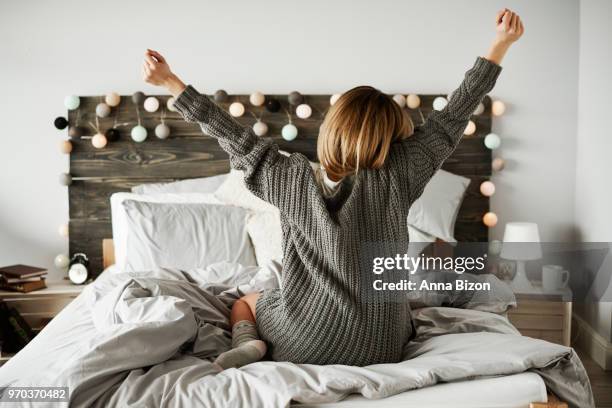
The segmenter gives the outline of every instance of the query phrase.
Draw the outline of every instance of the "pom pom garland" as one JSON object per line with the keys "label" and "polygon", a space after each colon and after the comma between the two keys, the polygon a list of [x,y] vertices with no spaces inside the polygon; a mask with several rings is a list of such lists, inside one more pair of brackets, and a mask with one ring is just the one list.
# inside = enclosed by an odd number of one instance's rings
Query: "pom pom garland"
{"label": "pom pom garland", "polygon": [[84,133],[84,129],[79,126],[70,126],[68,132],[69,137],[75,139],[80,138]]}
{"label": "pom pom garland", "polygon": [[156,112],[159,108],[160,104],[158,99],[154,97],[149,97],[145,99],[144,104],[144,109],[148,112],[152,112],[150,113]]}
{"label": "pom pom garland", "polygon": [[406,97],[406,102],[407,106],[411,109],[416,109],[420,107],[421,101],[419,96],[415,94],[411,94]]}
{"label": "pom pom garland", "polygon": [[69,233],[69,228],[68,224],[61,224],[58,228],[58,234],[63,237],[68,237]]}
{"label": "pom pom garland", "polygon": [[262,106],[265,102],[265,96],[263,93],[259,92],[255,92],[250,95],[249,99],[250,103],[254,106]]}
{"label": "pom pom garland", "polygon": [[492,114],[495,116],[500,116],[504,114],[506,110],[506,106],[505,105],[502,101],[498,100],[497,100],[492,103]]}
{"label": "pom pom garland", "polygon": [[436,97],[433,102],[433,109],[437,111],[441,111],[442,110],[447,106],[448,102],[444,97]]}
{"label": "pom pom garland", "polygon": [[498,218],[496,214],[492,212],[487,212],[483,217],[483,223],[488,227],[494,227],[498,222]]}
{"label": "pom pom garland", "polygon": [[120,103],[121,99],[120,95],[115,92],[111,92],[105,96],[105,102],[108,106],[113,107],[117,107]]}
{"label": "pom pom garland", "polygon": [[103,134],[99,133],[97,133],[92,137],[91,142],[93,146],[97,149],[101,149],[105,147],[107,143],[107,139],[106,138]]}
{"label": "pom pom garland", "polygon": [[96,107],[96,115],[101,118],[104,118],[109,116],[111,112],[111,110],[110,106],[105,103],[99,103]]}
{"label": "pom pom garland", "polygon": [[276,99],[269,99],[266,103],[266,110],[269,112],[274,113],[278,112],[281,108],[281,106],[280,102]]}
{"label": "pom pom garland", "polygon": [[67,255],[63,254],[58,254],[54,259],[54,264],[56,268],[60,269],[64,269],[68,267],[70,262],[69,258]]}
{"label": "pom pom garland", "polygon": [[253,131],[256,135],[261,137],[262,136],[266,135],[268,131],[268,127],[266,123],[261,121],[262,120],[257,120],[255,124],[253,126]]}
{"label": "pom pom garland", "polygon": [[282,131],[282,137],[287,141],[292,141],[296,138],[298,134],[298,130],[297,127],[290,123],[283,126]]}
{"label": "pom pom garland", "polygon": [[59,177],[59,181],[61,185],[66,186],[67,186],[71,185],[72,181],[72,176],[68,173],[61,173]]}
{"label": "pom pom garland", "polygon": [[470,120],[464,131],[464,135],[465,135],[469,136],[474,134],[476,131],[476,126],[474,122]]}
{"label": "pom pom garland", "polygon": [[343,94],[336,93],[338,94],[333,94],[330,98],[330,105],[333,106],[338,100],[342,95]]}
{"label": "pom pom garland", "polygon": [[80,99],[78,96],[74,95],[70,95],[65,97],[64,102],[64,106],[69,110],[73,110],[77,109],[80,105]]}
{"label": "pom pom garland", "polygon": [[299,118],[304,119],[308,119],[312,114],[312,108],[307,104],[301,104],[297,106],[296,110],[296,114]]}
{"label": "pom pom garland", "polygon": [[65,129],[68,125],[69,124],[67,119],[64,117],[57,117],[54,121],[54,126],[58,129],[60,130]]}
{"label": "pom pom garland", "polygon": [[229,107],[229,113],[234,117],[241,117],[245,112],[245,108],[243,104],[239,102],[233,102]]}
{"label": "pom pom garland", "polygon": [[63,140],[60,144],[60,149],[61,153],[66,154],[70,154],[72,150],[72,143],[68,140]]}
{"label": "pom pom garland", "polygon": [[288,96],[288,100],[291,105],[298,105],[304,102],[304,97],[300,93],[296,91],[292,91]]}
{"label": "pom pom garland", "polygon": [[392,97],[392,99],[402,108],[404,108],[406,105],[406,99],[403,95],[399,94],[397,94]]}
{"label": "pom pom garland", "polygon": [[504,169],[505,165],[505,160],[501,158],[498,157],[498,158],[493,159],[492,164],[492,169],[495,171],[501,171]]}
{"label": "pom pom garland", "polygon": [[144,102],[145,98],[145,94],[143,92],[137,91],[139,92],[135,92],[132,96],[132,102],[138,105]]}
{"label": "pom pom garland", "polygon": [[166,104],[168,110],[174,112],[178,111],[177,110],[174,105],[175,102],[175,98],[173,97],[169,97]]}
{"label": "pom pom garland", "polygon": [[488,197],[492,196],[495,192],[495,184],[490,181],[484,181],[480,186],[480,191],[482,195]]}
{"label": "pom pom garland", "polygon": [[489,243],[488,250],[489,254],[494,255],[499,255],[501,252],[503,243],[499,240],[493,240]]}
{"label": "pom pom garland", "polygon": [[491,133],[485,137],[484,142],[485,146],[490,150],[494,150],[500,147],[501,143],[501,139],[500,138],[497,134]]}
{"label": "pom pom garland", "polygon": [[155,131],[155,135],[160,139],[167,139],[170,135],[170,128],[165,123],[161,123],[156,126]]}
{"label": "pom pom garland", "polygon": [[138,126],[133,127],[130,134],[133,141],[140,143],[147,139],[147,129],[140,125],[136,125]]}
{"label": "pom pom garland", "polygon": [[105,132],[105,136],[107,140],[107,141],[112,142],[117,141],[119,138],[119,132],[118,130],[114,128],[110,128]]}
{"label": "pom pom garland", "polygon": [[221,89],[222,90],[217,90],[214,94],[214,101],[218,103],[223,103],[227,101],[228,99],[228,95],[226,91]]}

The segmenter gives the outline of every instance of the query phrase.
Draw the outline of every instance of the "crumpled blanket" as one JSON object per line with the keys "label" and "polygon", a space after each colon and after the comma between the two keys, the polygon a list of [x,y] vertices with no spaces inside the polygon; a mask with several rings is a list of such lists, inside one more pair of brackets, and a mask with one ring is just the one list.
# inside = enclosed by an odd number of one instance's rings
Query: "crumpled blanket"
{"label": "crumpled blanket", "polygon": [[[70,390],[70,406],[83,407],[133,406],[286,407],[293,401],[315,403],[339,401],[352,392],[375,399],[444,382],[533,371],[541,375],[549,388],[573,407],[594,407],[593,399],[587,375],[581,363],[571,348],[521,336],[503,316],[481,311],[440,307],[428,307],[414,311],[413,322],[417,330],[416,338],[404,348],[404,362],[363,367],[299,365],[283,362],[264,361],[241,368],[218,372],[209,360],[230,347],[229,314],[232,302],[243,294],[276,285],[278,269],[244,267],[226,264],[188,273],[174,270],[162,270],[136,274],[114,273],[101,277],[64,311],[21,353],[0,369],[0,386],[67,386]],[[68,314],[80,312],[74,338],[60,344],[50,335]],[[36,360],[32,358],[43,346],[56,352],[60,358]],[[46,406],[41,403],[31,403],[35,407]],[[221,283],[210,284],[212,278]]]}

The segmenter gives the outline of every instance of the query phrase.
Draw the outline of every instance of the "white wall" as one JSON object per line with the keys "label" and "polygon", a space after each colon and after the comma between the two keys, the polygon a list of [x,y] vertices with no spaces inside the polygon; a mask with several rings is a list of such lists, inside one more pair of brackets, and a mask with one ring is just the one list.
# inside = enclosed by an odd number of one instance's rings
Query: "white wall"
{"label": "white wall", "polygon": [[507,102],[510,111],[493,126],[504,139],[502,153],[509,161],[508,169],[496,179],[498,191],[491,204],[501,220],[493,235],[500,238],[505,221],[534,220],[540,223],[543,240],[565,240],[571,238],[574,213],[575,143],[577,100],[578,0],[528,0],[364,1],[214,1],[156,2],[117,1],[89,2],[58,0],[1,2],[0,9],[0,42],[3,133],[0,143],[0,265],[19,261],[50,267],[55,254],[65,250],[68,244],[56,234],[57,226],[68,218],[67,191],[57,183],[57,175],[67,169],[68,159],[58,153],[58,144],[64,135],[52,128],[53,117],[64,113],[62,101],[65,94],[93,95],[115,90],[126,95],[138,90],[155,92],[140,81],[140,63],[145,47],[157,48],[166,55],[177,72],[204,92],[223,87],[231,92],[287,92],[295,89],[308,93],[335,93],[359,84],[371,84],[389,92],[450,92],[476,57],[486,51],[494,30],[494,14],[503,6],[516,8],[524,17],[527,31],[523,42],[510,52],[501,79],[493,94]]}
{"label": "white wall", "polygon": [[[576,212],[575,216],[579,237],[582,241],[601,242],[612,242],[612,215],[610,204],[612,200],[612,191],[610,178],[612,174],[612,162],[609,157],[612,150],[612,134],[610,126],[612,83],[611,73],[612,59],[612,48],[610,44],[612,37],[612,28],[610,24],[612,17],[612,2],[605,0],[580,0],[580,53],[578,123],[576,173]],[[587,303],[578,311],[596,331],[605,337],[608,341],[612,341],[612,303]],[[612,254],[608,256],[602,268],[601,279],[594,284],[593,293],[601,298],[609,282],[604,277],[606,270],[608,277],[612,266]],[[612,299],[612,287],[608,287],[605,299]]]}

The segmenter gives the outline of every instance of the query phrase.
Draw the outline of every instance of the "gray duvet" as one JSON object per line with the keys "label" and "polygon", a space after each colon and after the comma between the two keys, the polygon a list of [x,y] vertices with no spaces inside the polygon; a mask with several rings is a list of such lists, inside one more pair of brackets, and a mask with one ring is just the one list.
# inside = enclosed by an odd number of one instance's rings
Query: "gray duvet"
{"label": "gray duvet", "polygon": [[[186,274],[175,270],[161,270],[149,273],[131,274],[106,272],[63,312],[25,349],[0,369],[0,386],[68,386],[70,391],[70,405],[78,407],[136,406],[158,407],[195,406],[218,407],[286,407],[292,402],[320,403],[337,401],[352,393],[359,393],[367,398],[376,399],[438,383],[534,371],[543,378],[548,388],[573,407],[594,407],[588,376],[573,349],[521,336],[503,316],[482,311],[441,307],[427,307],[415,311],[413,317],[417,333],[416,338],[404,350],[405,361],[395,364],[384,364],[365,367],[300,365],[269,361],[252,364],[243,368],[217,372],[209,360],[230,346],[228,320],[231,304],[241,294],[275,286],[278,278],[272,268],[247,268],[236,265],[224,264]],[[42,403],[31,403],[38,408]]]}

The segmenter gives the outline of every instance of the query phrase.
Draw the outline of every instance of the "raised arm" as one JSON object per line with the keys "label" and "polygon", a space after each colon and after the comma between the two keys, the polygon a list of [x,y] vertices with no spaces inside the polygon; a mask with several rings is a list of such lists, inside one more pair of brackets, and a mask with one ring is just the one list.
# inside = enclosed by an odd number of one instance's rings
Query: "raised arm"
{"label": "raised arm", "polygon": [[427,183],[442,164],[453,152],[460,140],[471,116],[485,95],[492,89],[501,70],[500,64],[511,44],[519,39],[524,31],[523,24],[517,14],[505,8],[496,15],[496,33],[495,38],[486,57],[479,57],[472,68],[466,74],[458,89],[454,91],[446,107],[440,111],[435,111],[430,114],[423,125],[417,129],[413,135],[396,146],[393,152],[392,159],[397,163],[393,166],[405,172],[411,177],[407,185],[410,204],[419,197]]}
{"label": "raised arm", "polygon": [[217,139],[221,147],[229,154],[231,167],[235,169],[244,171],[246,185],[254,194],[280,208],[282,204],[276,198],[273,190],[282,189],[282,180],[290,176],[289,168],[311,170],[306,158],[300,155],[283,156],[278,151],[278,146],[269,140],[260,138],[255,135],[250,127],[243,126],[206,96],[199,93],[191,86],[187,86],[172,72],[163,56],[154,50],[147,50],[142,69],[144,78],[146,82],[166,88],[176,99],[174,105],[187,121],[198,123],[206,134]]}

